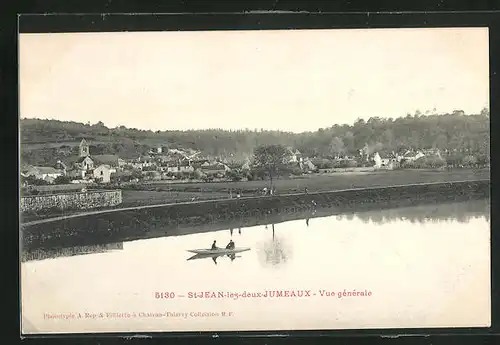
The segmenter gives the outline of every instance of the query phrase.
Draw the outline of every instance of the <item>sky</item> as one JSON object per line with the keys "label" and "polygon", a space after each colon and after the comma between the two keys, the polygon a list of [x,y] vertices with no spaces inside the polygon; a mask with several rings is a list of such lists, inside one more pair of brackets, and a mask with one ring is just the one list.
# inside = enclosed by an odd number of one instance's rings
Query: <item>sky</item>
{"label": "sky", "polygon": [[435,110],[440,113],[463,110],[467,113],[478,113],[484,107],[489,107],[489,53],[487,28],[417,29],[370,29],[231,31],[82,33],[19,34],[20,117],[96,123],[101,120],[107,127],[124,126],[134,128],[160,130],[219,128],[228,129],[272,129],[296,132],[311,131],[337,124],[351,124],[358,118],[368,119],[374,116],[396,118],[411,113]]}

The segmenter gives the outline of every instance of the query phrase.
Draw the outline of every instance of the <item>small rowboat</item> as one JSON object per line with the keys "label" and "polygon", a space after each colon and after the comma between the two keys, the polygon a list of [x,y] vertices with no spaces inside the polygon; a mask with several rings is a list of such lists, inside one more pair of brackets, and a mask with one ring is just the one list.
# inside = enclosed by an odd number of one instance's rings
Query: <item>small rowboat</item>
{"label": "small rowboat", "polygon": [[250,250],[250,248],[237,248],[237,247],[233,249],[217,248],[219,249],[200,249],[186,250],[189,252],[201,255],[205,255],[209,256],[216,255],[229,255],[246,251]]}

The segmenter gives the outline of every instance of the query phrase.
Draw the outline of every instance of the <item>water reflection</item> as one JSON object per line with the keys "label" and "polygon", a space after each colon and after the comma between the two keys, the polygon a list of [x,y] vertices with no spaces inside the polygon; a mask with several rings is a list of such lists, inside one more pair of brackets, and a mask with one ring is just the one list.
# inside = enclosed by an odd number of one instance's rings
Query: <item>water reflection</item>
{"label": "water reflection", "polygon": [[371,222],[378,225],[381,225],[397,221],[407,221],[411,223],[418,223],[422,224],[428,222],[446,222],[457,221],[461,223],[466,223],[473,219],[485,218],[486,222],[490,220],[490,204],[489,199],[484,199],[471,202],[450,203],[431,205],[424,205],[401,208],[388,209],[381,211],[368,211],[354,214],[340,215],[336,216],[338,220],[346,219],[351,220],[355,217],[366,223]]}
{"label": "water reflection", "polygon": [[[259,252],[263,254],[264,263],[269,265],[276,266],[286,263],[290,254],[289,253],[289,249],[286,245],[286,241],[282,238],[275,235],[275,224],[271,224],[272,230],[272,234],[271,239],[263,242]],[[267,225],[265,228],[268,229]]]}
{"label": "water reflection", "polygon": [[[234,230],[231,226],[229,229],[230,233],[231,238],[233,235]],[[241,227],[238,227],[238,234],[240,235],[242,234],[241,229]]]}
{"label": "water reflection", "polygon": [[189,261],[203,259],[211,259],[217,266],[217,259],[222,258],[229,258],[231,262],[235,260],[237,258],[241,258],[242,256],[241,255],[231,254],[227,255],[215,254],[196,254],[187,259],[187,261]]}
{"label": "water reflection", "polygon": [[37,260],[52,259],[60,257],[66,257],[84,255],[100,253],[104,253],[117,250],[123,250],[123,241],[118,243],[112,243],[93,245],[81,246],[77,246],[65,248],[43,249],[39,249],[32,251],[26,251],[21,253],[21,262],[28,261]]}
{"label": "water reflection", "polygon": [[[235,221],[224,228],[220,225],[208,225],[196,227],[161,230],[158,235],[151,237],[160,237],[183,236],[192,234],[209,233],[220,230],[229,231],[230,238],[234,237],[234,231],[237,227],[238,237],[244,238],[246,234],[242,233],[242,227],[255,227],[255,223],[264,225],[265,229],[271,229],[269,235],[260,245],[263,261],[271,265],[279,265],[287,262],[290,257],[290,253],[287,249],[285,231],[286,233],[286,223],[298,219],[305,223],[304,228],[309,228],[314,231],[316,221],[326,217],[331,217],[338,222],[359,220],[365,224],[385,225],[395,222],[407,222],[413,224],[419,224],[456,221],[460,223],[466,223],[473,219],[484,219],[489,222],[490,218],[490,206],[489,199],[483,199],[466,202],[446,203],[431,205],[423,205],[354,213],[335,214],[335,210],[329,209],[322,209],[310,210],[301,214],[272,216],[256,219],[252,221],[246,220],[247,225],[240,221]],[[62,248],[50,248],[30,250],[26,248],[21,255],[21,261],[27,261],[103,252],[115,249],[123,249],[123,242],[106,244],[100,243],[93,245],[79,245]],[[277,223],[280,227],[280,232],[274,231]],[[217,259],[213,262],[217,264]]]}

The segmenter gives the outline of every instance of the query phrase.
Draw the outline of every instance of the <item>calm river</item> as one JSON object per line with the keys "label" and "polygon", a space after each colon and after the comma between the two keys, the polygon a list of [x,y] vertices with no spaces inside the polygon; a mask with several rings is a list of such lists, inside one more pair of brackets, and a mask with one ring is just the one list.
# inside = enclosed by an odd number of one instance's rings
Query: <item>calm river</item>
{"label": "calm river", "polygon": [[[24,332],[137,331],[197,331],[339,328],[487,326],[490,318],[490,200],[475,201],[374,211],[356,214],[304,219],[280,223],[186,235],[141,240],[90,247],[75,248],[38,256],[22,263],[21,272]],[[252,249],[232,257],[191,259],[187,249],[208,248],[214,240],[223,247],[232,237],[237,247],[248,247]],[[196,295],[204,298],[189,298]]]}

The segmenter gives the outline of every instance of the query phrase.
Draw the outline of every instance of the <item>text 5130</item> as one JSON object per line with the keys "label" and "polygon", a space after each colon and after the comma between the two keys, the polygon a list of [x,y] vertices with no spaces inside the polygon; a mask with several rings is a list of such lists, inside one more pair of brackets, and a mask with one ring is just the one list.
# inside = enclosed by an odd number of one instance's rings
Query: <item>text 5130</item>
{"label": "text 5130", "polygon": [[173,292],[155,292],[155,299],[174,299],[176,296],[177,295]]}

